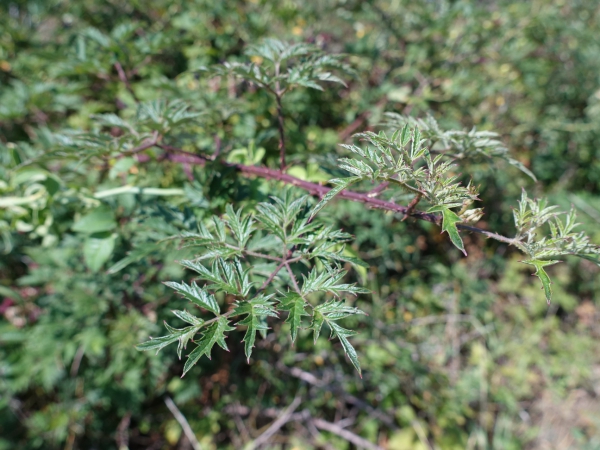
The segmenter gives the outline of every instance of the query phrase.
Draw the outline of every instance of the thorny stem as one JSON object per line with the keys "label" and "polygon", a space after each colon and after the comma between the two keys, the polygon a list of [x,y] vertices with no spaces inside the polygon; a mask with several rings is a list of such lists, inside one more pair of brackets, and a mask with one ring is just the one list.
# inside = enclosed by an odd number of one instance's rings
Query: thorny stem
{"label": "thorny stem", "polygon": [[[221,162],[225,166],[237,169],[245,176],[257,176],[262,178],[275,180],[298,187],[316,196],[322,198],[332,189],[323,185],[302,180],[279,170],[258,166],[249,166],[241,164]],[[336,197],[363,203],[369,207],[404,214],[410,213],[410,217],[440,225],[442,221],[441,216],[416,210],[409,211],[409,207],[397,204],[393,202],[375,198],[369,193],[364,193],[347,190],[343,190]],[[522,242],[518,239],[506,237],[480,228],[458,223],[457,227],[463,230],[478,233],[492,239],[522,248]],[[208,161],[199,155],[179,155],[170,153],[168,159],[175,162],[203,165]],[[174,147],[169,147],[170,152],[176,151]]]}

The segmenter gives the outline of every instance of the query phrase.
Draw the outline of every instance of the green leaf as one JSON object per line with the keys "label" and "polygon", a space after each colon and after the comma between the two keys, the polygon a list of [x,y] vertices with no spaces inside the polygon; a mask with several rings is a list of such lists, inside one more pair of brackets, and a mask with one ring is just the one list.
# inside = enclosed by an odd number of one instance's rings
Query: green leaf
{"label": "green leaf", "polygon": [[113,274],[118,272],[129,265],[140,260],[149,255],[160,248],[160,245],[156,244],[145,244],[133,250],[124,258],[119,261],[109,268],[107,272],[110,274]]}
{"label": "green leaf", "polygon": [[186,327],[181,329],[177,329],[170,326],[165,322],[165,327],[170,331],[171,335],[176,335],[179,342],[177,349],[178,358],[181,360],[183,350],[186,349],[188,343],[197,333],[204,323],[201,319],[195,318],[197,324],[190,327]]}
{"label": "green leaf", "polygon": [[165,321],[165,326],[170,333],[169,335],[153,338],[136,346],[136,349],[142,351],[156,350],[156,354],[163,348],[179,340],[178,353],[179,358],[181,359],[181,351],[186,346],[188,341],[197,333],[201,325],[186,327],[181,329],[177,329],[170,326]]}
{"label": "green leaf", "polygon": [[82,217],[72,226],[72,230],[77,232],[93,234],[94,233],[113,230],[117,225],[113,212],[107,205],[103,205]]}
{"label": "green leaf", "polygon": [[285,322],[290,324],[291,328],[291,334],[292,342],[296,341],[297,334],[302,322],[302,316],[309,316],[309,314],[305,312],[306,302],[297,292],[289,291],[283,295],[283,297],[279,299],[281,303],[281,310],[290,312]]}
{"label": "green leaf", "polygon": [[344,255],[340,252],[336,252],[318,251],[312,253],[311,256],[318,257],[323,257],[332,260],[337,260],[345,262],[348,262],[353,265],[366,268],[370,268],[370,265],[361,259],[359,258]]}
{"label": "green leaf", "polygon": [[443,220],[442,225],[442,232],[447,232],[453,244],[467,256],[467,252],[465,251],[463,242],[461,237],[456,226],[456,224],[463,221],[459,216],[447,207],[443,205],[441,205],[430,208],[428,212],[441,212]]}
{"label": "green leaf", "polygon": [[406,123],[403,128],[401,132],[400,139],[400,144],[403,148],[404,147],[408,144],[411,138],[411,135],[408,122]]}
{"label": "green leaf", "polygon": [[349,358],[361,377],[362,377],[361,370],[356,352],[352,345],[348,341],[347,337],[357,334],[356,332],[341,327],[336,321],[352,315],[365,315],[367,314],[357,308],[346,305],[344,300],[334,300],[319,305],[314,308],[313,319],[310,327],[313,331],[315,344],[319,336],[323,323],[327,323],[331,331],[331,336],[338,337],[346,354]]}
{"label": "green leaf", "polygon": [[86,238],[83,249],[84,260],[88,268],[93,272],[97,272],[111,256],[114,249],[116,234],[106,233],[95,233]]}
{"label": "green leaf", "polygon": [[182,377],[196,364],[202,355],[206,355],[211,360],[211,351],[215,344],[217,344],[225,350],[228,350],[225,341],[225,333],[235,329],[229,326],[227,317],[221,316],[214,322],[210,326],[206,328],[201,338],[198,342],[198,346],[188,355],[188,359],[185,364]]}
{"label": "green leaf", "polygon": [[309,215],[310,220],[330,201],[340,192],[345,189],[352,184],[360,180],[362,177],[348,177],[350,178],[338,179],[333,179],[329,182],[335,185],[321,200],[311,211]]}
{"label": "green leaf", "polygon": [[183,282],[182,283],[170,282],[164,282],[165,285],[175,290],[190,301],[200,307],[208,310],[216,315],[220,315],[220,309],[215,297],[198,286],[193,281],[190,286]]}
{"label": "green leaf", "polygon": [[194,326],[201,326],[204,322],[205,321],[191,314],[185,310],[173,310],[172,313],[182,320]]}
{"label": "green leaf", "polygon": [[249,361],[255,341],[257,331],[265,331],[269,328],[266,325],[266,317],[278,317],[273,305],[275,303],[268,300],[273,296],[266,297],[261,295],[249,301],[236,302],[236,308],[233,315],[246,315],[248,316],[236,324],[248,326],[243,341],[245,344],[245,353]]}
{"label": "green leaf", "polygon": [[552,284],[550,278],[542,267],[553,265],[562,261],[554,260],[543,261],[541,260],[526,260],[521,262],[535,267],[536,271],[533,275],[538,277],[542,283],[542,288],[545,292],[545,296],[548,304],[550,304],[551,300],[552,292],[550,284]]}
{"label": "green leaf", "polygon": [[345,352],[351,362],[358,372],[360,377],[362,378],[362,373],[357,354],[355,349],[350,343],[347,338],[356,334],[356,332],[344,328],[340,326],[334,322],[328,322],[333,336],[337,337],[340,341]]}
{"label": "green leaf", "polygon": [[150,338],[150,340],[142,343],[136,346],[136,349],[142,351],[157,350],[157,353],[163,348],[176,341],[179,339],[179,336],[171,335],[163,336],[156,338]]}
{"label": "green leaf", "polygon": [[356,295],[360,293],[370,293],[370,291],[366,289],[357,287],[353,284],[339,283],[348,272],[341,270],[332,268],[326,265],[324,271],[314,268],[309,272],[308,276],[303,276],[302,294],[306,295],[307,294],[320,291],[327,292],[338,296],[343,292],[347,292]]}
{"label": "green leaf", "polygon": [[228,219],[228,226],[232,231],[237,241],[240,248],[244,248],[251,237],[253,230],[253,222],[250,216],[242,218],[241,209],[235,212],[229,203],[226,208]]}

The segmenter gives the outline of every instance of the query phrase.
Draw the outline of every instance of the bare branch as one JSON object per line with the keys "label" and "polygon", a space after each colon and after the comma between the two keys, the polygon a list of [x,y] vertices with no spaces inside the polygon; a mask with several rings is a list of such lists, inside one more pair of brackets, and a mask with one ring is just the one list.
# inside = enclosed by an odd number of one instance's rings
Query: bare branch
{"label": "bare branch", "polygon": [[279,418],[272,423],[267,430],[263,433],[252,443],[247,447],[248,450],[252,450],[258,447],[263,444],[267,443],[272,436],[288,422],[292,419],[294,412],[300,404],[301,400],[300,396],[296,396],[293,401],[282,413]]}
{"label": "bare branch", "polygon": [[364,448],[370,450],[383,450],[383,448],[355,434],[350,431],[343,428],[336,424],[325,421],[321,419],[312,419],[313,424],[318,428],[333,433],[360,448]]}
{"label": "bare branch", "polygon": [[202,448],[199,443],[185,416],[182,414],[170,397],[166,397],[164,401],[166,405],[182,428],[187,438],[194,449],[195,450],[201,450]]}
{"label": "bare branch", "polygon": [[121,64],[117,61],[114,65],[117,71],[120,81],[123,82],[126,88],[136,102],[137,103],[139,103],[139,100],[133,90],[125,71],[124,70]]}
{"label": "bare branch", "polygon": [[[264,167],[222,162],[223,165],[237,169],[245,176],[257,176],[262,178],[275,180],[304,189],[311,194],[322,198],[332,189],[323,185],[302,180],[281,171]],[[441,225],[441,216],[416,210],[410,211],[409,207],[400,205],[390,201],[373,198],[370,193],[365,193],[343,190],[336,197],[363,203],[370,207],[395,212],[404,215],[409,214],[413,218]],[[458,223],[457,227],[463,230],[478,233],[495,240],[519,247],[520,241],[516,239],[507,237],[479,228]],[[184,154],[169,154],[168,159],[175,162],[204,165],[208,160],[198,155]],[[172,147],[168,147],[169,151],[177,150]],[[160,146],[166,149],[166,146]]]}

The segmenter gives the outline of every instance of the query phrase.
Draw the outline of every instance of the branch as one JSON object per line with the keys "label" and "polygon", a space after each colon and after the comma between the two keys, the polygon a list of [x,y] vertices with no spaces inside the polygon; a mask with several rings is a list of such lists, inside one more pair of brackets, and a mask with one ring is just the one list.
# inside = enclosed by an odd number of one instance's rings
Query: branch
{"label": "branch", "polygon": [[281,171],[285,170],[286,165],[285,164],[285,159],[286,149],[285,145],[284,122],[283,113],[281,101],[281,97],[278,95],[276,95],[277,104],[278,126],[279,133],[280,137],[279,138],[280,160],[280,169]]}
{"label": "branch", "polygon": [[257,293],[259,293],[265,290],[282,268],[287,264],[287,260],[283,260],[269,276],[265,281],[262,286],[258,289]]}
{"label": "branch", "polygon": [[166,405],[182,428],[188,440],[194,449],[195,450],[201,450],[201,447],[196,437],[187,420],[177,407],[170,397],[166,397],[164,401]]}
{"label": "branch", "polygon": [[268,442],[271,437],[288,422],[292,419],[294,412],[301,402],[301,398],[298,396],[296,396],[292,403],[283,411],[279,418],[272,423],[267,430],[263,433],[253,442],[247,447],[247,450],[252,450]]}
{"label": "branch", "polygon": [[342,438],[349,442],[358,447],[365,448],[369,450],[383,450],[383,448],[343,428],[336,424],[325,421],[317,418],[318,419],[312,419],[313,424],[320,429],[325,430],[337,435]]}
{"label": "branch", "polygon": [[[244,175],[276,180],[303,189],[311,194],[323,198],[332,188],[303,180],[277,170],[259,166],[249,166],[241,164],[221,162],[224,166],[236,169]],[[416,210],[410,211],[410,207],[399,205],[393,202],[374,198],[371,193],[363,193],[344,190],[339,193],[337,197],[366,204],[368,207],[390,211],[405,215],[408,214],[414,218],[436,224],[441,226],[441,216]],[[522,248],[519,239],[510,238],[476,227],[458,223],[457,227],[463,230],[477,233],[502,242]],[[203,165],[208,161],[204,157],[187,153],[182,155],[174,154],[169,154],[168,159],[175,162]],[[160,146],[171,151],[176,151],[174,147]]]}
{"label": "branch", "polygon": [[154,131],[151,138],[147,140],[143,143],[136,147],[130,150],[125,151],[121,152],[125,155],[131,155],[139,153],[150,148],[154,146],[158,143],[160,136],[158,131]]}
{"label": "branch", "polygon": [[121,64],[118,61],[114,63],[114,67],[116,68],[120,81],[123,82],[126,88],[136,102],[137,103],[139,103],[139,100],[134,92],[127,76]]}

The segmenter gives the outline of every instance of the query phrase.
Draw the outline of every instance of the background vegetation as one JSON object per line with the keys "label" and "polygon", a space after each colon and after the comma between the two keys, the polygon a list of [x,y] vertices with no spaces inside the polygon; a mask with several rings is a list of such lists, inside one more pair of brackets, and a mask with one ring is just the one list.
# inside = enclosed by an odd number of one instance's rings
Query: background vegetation
{"label": "background vegetation", "polygon": [[[465,169],[480,189],[485,215],[480,226],[508,235],[515,234],[512,213],[523,188],[567,209],[573,203],[583,230],[600,243],[600,42],[600,10],[592,0],[404,1],[303,1],[107,0],[9,0],[0,3],[0,371],[0,448],[132,449],[201,448],[330,448],[445,449],[600,448],[599,267],[588,261],[574,259],[548,269],[555,281],[553,303],[547,307],[539,282],[513,249],[478,235],[462,234],[469,257],[464,258],[434,224],[410,220],[344,200],[335,200],[322,215],[322,221],[355,236],[346,256],[365,259],[370,268],[350,268],[350,278],[373,293],[359,295],[355,304],[369,314],[354,321],[361,334],[352,338],[364,371],[360,379],[336,342],[300,333],[293,348],[285,325],[277,322],[266,340],[259,339],[247,365],[241,331],[228,338],[229,353],[219,350],[180,379],[183,365],[171,347],[156,355],[134,349],[149,336],[162,335],[162,320],[172,320],[171,310],[189,306],[161,281],[190,279],[176,262],[195,253],[163,238],[188,230],[232,204],[250,210],[284,188],[276,181],[246,175],[216,162],[203,167],[162,157],[157,147],[119,158],[106,157],[107,135],[117,140],[124,134],[120,120],[152,122],[151,113],[136,119],[137,104],[154,101],[157,109],[180,101],[200,116],[188,117],[179,142],[192,153],[249,165],[279,166],[277,104],[265,91],[227,77],[213,78],[195,70],[226,62],[246,62],[245,48],[266,38],[313,43],[328,54],[343,53],[354,75],[338,74],[348,85],[328,84],[323,91],[298,88],[284,97],[288,173],[316,183],[338,176],[334,157],[348,154],[336,144],[350,142],[352,133],[378,129],[389,111],[424,119],[430,113],[444,129],[496,131],[512,156],[536,175],[537,183],[504,161],[474,160]],[[74,132],[99,132],[83,152]],[[181,428],[184,416],[195,438]]]}

